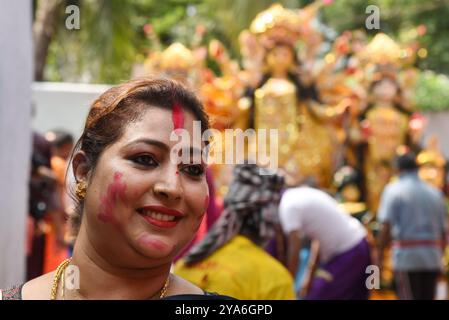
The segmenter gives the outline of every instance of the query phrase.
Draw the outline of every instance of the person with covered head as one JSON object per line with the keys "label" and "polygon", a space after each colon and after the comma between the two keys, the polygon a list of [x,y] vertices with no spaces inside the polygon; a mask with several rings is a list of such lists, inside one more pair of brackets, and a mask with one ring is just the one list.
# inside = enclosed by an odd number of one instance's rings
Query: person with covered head
{"label": "person with covered head", "polygon": [[284,266],[264,250],[265,245],[275,236],[276,228],[279,223],[278,216],[278,207],[281,190],[284,185],[284,180],[281,176],[252,164],[242,164],[235,167],[233,173],[233,179],[224,200],[224,210],[219,219],[203,240],[190,251],[183,260],[179,261],[175,268],[175,273],[192,282],[204,290],[232,296],[239,299],[295,299],[293,280]]}

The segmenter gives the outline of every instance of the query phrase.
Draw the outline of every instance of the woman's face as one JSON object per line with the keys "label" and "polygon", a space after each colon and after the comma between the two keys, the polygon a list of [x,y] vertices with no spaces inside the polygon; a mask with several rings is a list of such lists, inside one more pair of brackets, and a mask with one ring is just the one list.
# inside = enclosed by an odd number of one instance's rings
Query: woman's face
{"label": "woman's face", "polygon": [[[170,160],[170,152],[175,144],[179,147],[179,141],[170,141],[170,135],[174,128],[172,111],[150,106],[141,119],[128,125],[120,139],[104,150],[89,181],[85,200],[83,224],[87,231],[89,239],[96,246],[96,250],[103,252],[120,264],[125,265],[139,265],[152,259],[167,263],[171,261],[180,250],[190,242],[198,229],[208,205],[208,188],[205,176],[205,163],[192,164],[186,163],[178,164]],[[182,110],[184,123],[183,128],[190,134],[191,140],[181,142],[182,151],[196,145],[204,147],[200,137],[193,136],[193,114]]]}

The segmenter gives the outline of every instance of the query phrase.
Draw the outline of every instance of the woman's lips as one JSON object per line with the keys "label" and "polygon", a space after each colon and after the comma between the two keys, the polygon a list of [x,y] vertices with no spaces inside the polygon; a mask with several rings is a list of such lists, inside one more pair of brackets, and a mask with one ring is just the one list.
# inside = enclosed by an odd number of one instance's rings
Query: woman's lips
{"label": "woman's lips", "polygon": [[181,212],[161,206],[148,206],[141,208],[137,209],[137,211],[146,221],[152,225],[162,228],[172,228],[176,226],[179,222],[185,215]]}
{"label": "woman's lips", "polygon": [[179,220],[169,221],[164,221],[155,219],[149,216],[143,215],[141,216],[149,223],[155,226],[163,228],[172,228],[176,226],[179,222]]}

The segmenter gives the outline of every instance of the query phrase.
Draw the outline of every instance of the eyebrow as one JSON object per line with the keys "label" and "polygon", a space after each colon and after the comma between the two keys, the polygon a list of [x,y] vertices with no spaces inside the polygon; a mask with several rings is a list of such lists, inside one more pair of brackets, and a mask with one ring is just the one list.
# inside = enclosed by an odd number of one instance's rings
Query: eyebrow
{"label": "eyebrow", "polygon": [[[166,151],[170,151],[170,147],[166,144],[158,140],[151,139],[147,138],[142,138],[130,142],[124,146],[127,147],[131,146],[135,144],[143,143],[149,145],[155,146]],[[202,155],[202,149],[194,147],[189,147],[185,148],[182,148],[181,151],[184,152],[188,152],[188,154],[193,155]]]}
{"label": "eyebrow", "polygon": [[128,147],[135,144],[143,143],[149,145],[155,146],[166,151],[168,151],[170,150],[169,146],[162,142],[158,140],[151,139],[145,138],[141,138],[143,139],[138,139],[131,142],[126,145],[125,147]]}

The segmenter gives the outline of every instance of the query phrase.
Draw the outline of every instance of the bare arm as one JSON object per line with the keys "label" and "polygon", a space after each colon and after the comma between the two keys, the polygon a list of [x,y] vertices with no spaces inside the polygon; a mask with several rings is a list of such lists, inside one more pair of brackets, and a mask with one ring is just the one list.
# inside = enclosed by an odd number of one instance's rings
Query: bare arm
{"label": "bare arm", "polygon": [[318,265],[319,257],[320,244],[318,240],[313,240],[311,244],[310,250],[310,254],[308,262],[308,266],[305,272],[301,287],[301,291],[300,296],[304,297],[308,292],[310,289],[311,284],[316,270]]}
{"label": "bare arm", "polygon": [[294,279],[296,276],[297,272],[300,261],[299,254],[301,247],[301,243],[300,236],[298,231],[293,231],[288,234],[288,239],[287,262],[287,268],[290,272]]}

